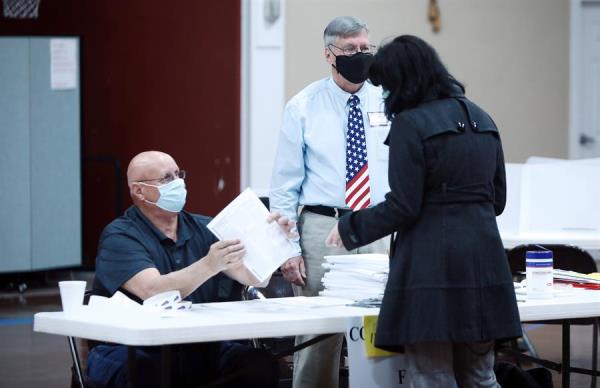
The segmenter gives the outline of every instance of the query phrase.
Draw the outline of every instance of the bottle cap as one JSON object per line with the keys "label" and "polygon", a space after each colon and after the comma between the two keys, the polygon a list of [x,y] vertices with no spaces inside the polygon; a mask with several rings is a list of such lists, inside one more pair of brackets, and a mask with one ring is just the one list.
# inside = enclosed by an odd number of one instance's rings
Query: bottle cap
{"label": "bottle cap", "polygon": [[552,251],[546,250],[544,251],[526,251],[526,259],[552,259],[553,255]]}

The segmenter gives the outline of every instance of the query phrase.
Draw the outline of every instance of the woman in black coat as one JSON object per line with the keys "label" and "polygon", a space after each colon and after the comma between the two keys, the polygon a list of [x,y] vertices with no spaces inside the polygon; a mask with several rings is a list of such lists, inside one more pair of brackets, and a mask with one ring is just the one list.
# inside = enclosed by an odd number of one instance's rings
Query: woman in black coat
{"label": "woman in black coat", "polygon": [[519,337],[522,333],[511,275],[495,219],[505,209],[506,185],[502,146],[496,125],[488,114],[464,96],[464,87],[449,74],[432,47],[416,36],[399,36],[379,50],[370,71],[370,79],[376,85],[381,85],[385,92],[385,112],[392,124],[386,143],[389,147],[389,180],[391,191],[380,205],[343,216],[325,242],[351,250],[396,232],[391,254],[389,276],[379,316],[375,345],[394,352],[404,348],[414,386],[431,387],[497,387],[493,368],[495,339]]}

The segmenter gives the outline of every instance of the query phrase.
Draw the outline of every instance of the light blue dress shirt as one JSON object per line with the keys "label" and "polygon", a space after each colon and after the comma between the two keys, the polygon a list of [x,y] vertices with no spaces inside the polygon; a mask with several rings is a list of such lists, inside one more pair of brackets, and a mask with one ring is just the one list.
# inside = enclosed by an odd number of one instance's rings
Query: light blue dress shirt
{"label": "light blue dress shirt", "polygon": [[[342,89],[329,77],[310,84],[290,100],[285,107],[277,151],[272,175],[270,195],[270,207],[272,211],[277,211],[293,220],[297,220],[298,206],[303,205],[322,205],[331,207],[348,208],[345,202],[346,134],[349,109],[348,99],[352,95]],[[388,176],[388,147],[383,144],[389,131],[389,122],[381,120],[383,113],[382,89],[365,82],[360,90],[354,94],[360,98],[360,106],[364,119],[369,167],[371,206],[384,200],[384,195],[389,191]]]}

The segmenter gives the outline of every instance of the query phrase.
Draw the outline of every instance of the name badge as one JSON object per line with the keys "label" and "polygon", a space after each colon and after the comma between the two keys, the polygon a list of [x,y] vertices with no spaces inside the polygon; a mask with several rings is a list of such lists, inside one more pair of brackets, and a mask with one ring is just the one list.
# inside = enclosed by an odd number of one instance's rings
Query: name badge
{"label": "name badge", "polygon": [[390,125],[390,124],[385,115],[384,112],[367,112],[368,114],[369,122],[371,126],[386,126]]}

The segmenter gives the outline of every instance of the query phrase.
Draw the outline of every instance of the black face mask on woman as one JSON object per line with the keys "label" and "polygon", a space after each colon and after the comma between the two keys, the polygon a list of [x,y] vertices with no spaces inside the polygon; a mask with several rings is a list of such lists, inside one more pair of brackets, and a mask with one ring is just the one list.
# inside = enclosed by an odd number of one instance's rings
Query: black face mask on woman
{"label": "black face mask on woman", "polygon": [[369,68],[373,62],[374,58],[372,54],[368,53],[357,52],[357,53],[350,56],[340,55],[335,56],[336,58],[336,65],[332,65],[345,79],[352,83],[357,84],[363,83],[368,77],[368,72]]}

